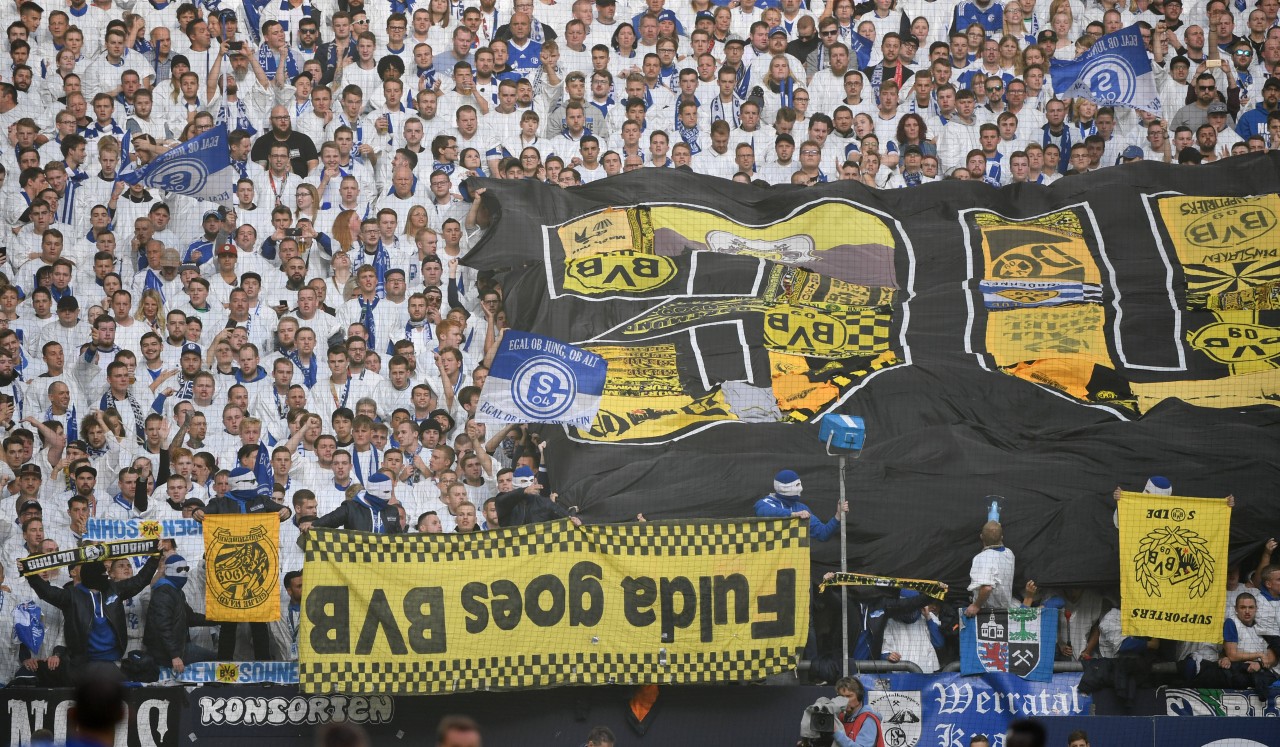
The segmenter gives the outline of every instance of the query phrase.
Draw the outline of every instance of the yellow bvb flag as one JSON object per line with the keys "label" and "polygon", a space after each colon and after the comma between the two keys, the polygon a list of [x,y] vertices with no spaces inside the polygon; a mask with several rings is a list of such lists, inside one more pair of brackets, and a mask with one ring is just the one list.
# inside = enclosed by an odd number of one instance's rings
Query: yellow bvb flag
{"label": "yellow bvb flag", "polygon": [[208,515],[204,522],[206,573],[206,615],[208,619],[223,622],[269,622],[279,619],[279,517],[273,512],[258,514],[224,514]]}
{"label": "yellow bvb flag", "polygon": [[501,528],[481,533],[384,535],[313,528],[306,537],[303,612],[299,641],[299,679],[303,693],[424,694],[569,685],[712,683],[751,680],[794,668],[808,631],[809,522],[792,519],[739,519],[574,526],[570,521]]}
{"label": "yellow bvb flag", "polygon": [[1147,636],[1171,640],[1216,643],[1221,642],[1226,595],[1226,572],[1231,510],[1225,500],[1122,492],[1118,508],[1120,559],[1122,632],[1127,636]]}

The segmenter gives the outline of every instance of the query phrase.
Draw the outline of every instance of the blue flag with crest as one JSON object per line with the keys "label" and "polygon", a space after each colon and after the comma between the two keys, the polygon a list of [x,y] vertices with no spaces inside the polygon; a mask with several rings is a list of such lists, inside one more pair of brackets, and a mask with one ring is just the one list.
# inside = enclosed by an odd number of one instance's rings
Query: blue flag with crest
{"label": "blue flag with crest", "polygon": [[227,127],[224,122],[156,157],[149,163],[119,176],[120,180],[132,184],[142,183],[149,187],[213,202],[227,202],[232,198],[239,173],[231,164]]}
{"label": "blue flag with crest", "polygon": [[1051,70],[1054,87],[1060,98],[1082,97],[1094,101],[1100,106],[1120,106],[1159,114],[1162,108],[1151,62],[1137,24],[1103,36],[1087,51],[1072,61],[1051,60]]}
{"label": "blue flag with crest", "polygon": [[476,412],[477,419],[503,427],[515,423],[559,423],[588,428],[598,412],[605,385],[607,363],[601,356],[584,349],[541,335],[511,330],[504,334],[501,348],[495,357]]}

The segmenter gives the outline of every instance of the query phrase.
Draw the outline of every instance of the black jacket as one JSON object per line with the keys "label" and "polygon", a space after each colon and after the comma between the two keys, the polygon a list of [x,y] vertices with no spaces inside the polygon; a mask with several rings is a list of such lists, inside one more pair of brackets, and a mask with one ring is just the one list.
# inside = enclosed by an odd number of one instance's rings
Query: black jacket
{"label": "black jacket", "polygon": [[[373,532],[373,516],[370,508],[357,500],[353,499],[343,502],[339,507],[314,521],[312,527],[339,528],[369,532]],[[387,534],[395,534],[404,533],[405,529],[401,524],[399,512],[394,505],[388,505],[381,510],[381,516]]]}
{"label": "black jacket", "polygon": [[[851,652],[863,631],[867,634],[872,659],[881,659],[885,628],[890,618],[903,616],[927,606],[933,599],[923,594],[913,597],[887,596],[884,590],[874,587],[849,587],[849,636]],[[835,592],[831,598],[838,598],[838,590],[832,586],[827,593]]]}
{"label": "black jacket", "polygon": [[526,494],[522,488],[499,494],[495,499],[501,527],[524,525],[570,518],[569,511],[542,494]]}
{"label": "black jacket", "polygon": [[206,624],[204,616],[190,608],[182,591],[172,584],[162,582],[153,588],[146,619],[143,642],[146,652],[153,657],[159,666],[167,666],[173,659],[182,657],[189,639],[188,627]]}
{"label": "black jacket", "polygon": [[[39,598],[59,608],[64,613],[64,638],[70,665],[82,665],[88,661],[88,645],[94,619],[93,602],[90,596],[77,585],[62,588],[54,586],[38,575],[28,577],[29,583]],[[106,619],[113,632],[122,653],[127,653],[128,641],[126,618],[123,601],[137,595],[149,585],[159,566],[159,556],[154,556],[131,578],[118,582],[108,582],[109,591],[104,594]]]}
{"label": "black jacket", "polygon": [[[216,496],[210,500],[203,510],[206,515],[215,514],[236,514],[241,513],[239,502],[229,496]],[[246,513],[262,513],[266,512],[277,513],[282,509],[286,509],[286,506],[276,503],[267,497],[258,496],[246,502]],[[293,510],[289,509],[291,515]],[[287,521],[287,518],[281,521]]]}

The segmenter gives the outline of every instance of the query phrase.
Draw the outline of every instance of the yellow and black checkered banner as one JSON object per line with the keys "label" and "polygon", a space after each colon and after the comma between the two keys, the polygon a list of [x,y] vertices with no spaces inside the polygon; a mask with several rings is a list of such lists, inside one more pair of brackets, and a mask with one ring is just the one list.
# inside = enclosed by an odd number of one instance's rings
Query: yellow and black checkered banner
{"label": "yellow and black checkered banner", "polygon": [[207,515],[203,533],[207,568],[206,589],[206,617],[221,622],[271,622],[279,619],[281,610],[279,600],[279,517],[274,513],[260,514],[229,514]]}
{"label": "yellow and black checkered banner", "polygon": [[1226,596],[1227,557],[1231,510],[1224,499],[1178,497],[1123,492],[1118,507],[1120,554],[1122,632],[1128,636],[1149,636],[1161,639],[1221,643]]}
{"label": "yellow and black checkered banner", "polygon": [[744,519],[575,526],[569,521],[514,527],[461,535],[385,535],[313,529],[305,541],[303,616],[299,640],[299,682],[305,693],[422,694],[570,685],[712,683],[751,680],[794,668],[808,628],[809,531],[805,520]]}

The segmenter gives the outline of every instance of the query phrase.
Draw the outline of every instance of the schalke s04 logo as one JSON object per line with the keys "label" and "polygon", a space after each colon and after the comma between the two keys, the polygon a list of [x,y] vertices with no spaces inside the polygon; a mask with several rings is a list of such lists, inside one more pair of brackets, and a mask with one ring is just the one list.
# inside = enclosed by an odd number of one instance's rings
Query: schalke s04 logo
{"label": "schalke s04 logo", "polygon": [[564,362],[554,357],[543,355],[533,357],[522,364],[513,375],[511,385],[511,394],[514,401],[529,414],[542,420],[553,420],[569,410],[577,394],[577,378],[572,369]]}
{"label": "schalke s04 logo", "polygon": [[1132,100],[1136,91],[1137,75],[1132,67],[1125,59],[1104,55],[1085,65],[1079,76],[1078,80],[1084,83],[1099,103],[1127,102]]}
{"label": "schalke s04 logo", "polygon": [[203,189],[209,178],[208,170],[205,164],[198,159],[177,158],[165,163],[161,164],[149,175],[148,182],[158,188],[177,193],[188,194],[196,193]]}

